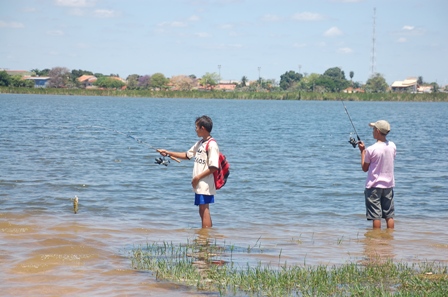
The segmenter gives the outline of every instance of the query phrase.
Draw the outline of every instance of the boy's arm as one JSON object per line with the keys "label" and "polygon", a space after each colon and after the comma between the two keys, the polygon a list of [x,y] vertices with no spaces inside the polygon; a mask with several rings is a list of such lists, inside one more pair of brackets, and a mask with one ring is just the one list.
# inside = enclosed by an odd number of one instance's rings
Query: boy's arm
{"label": "boy's arm", "polygon": [[358,148],[360,149],[361,155],[361,166],[363,171],[366,172],[368,171],[370,164],[365,162],[365,155],[366,151],[365,150],[365,146],[363,142],[361,141],[359,142],[358,143]]}
{"label": "boy's arm", "polygon": [[157,153],[158,152],[163,156],[168,156],[181,159],[188,159],[187,154],[186,152],[174,152],[163,149],[157,149]]}
{"label": "boy's arm", "polygon": [[200,180],[209,175],[214,173],[218,168],[214,167],[208,167],[206,170],[199,174],[194,177],[193,178],[191,183],[193,188],[196,188]]}

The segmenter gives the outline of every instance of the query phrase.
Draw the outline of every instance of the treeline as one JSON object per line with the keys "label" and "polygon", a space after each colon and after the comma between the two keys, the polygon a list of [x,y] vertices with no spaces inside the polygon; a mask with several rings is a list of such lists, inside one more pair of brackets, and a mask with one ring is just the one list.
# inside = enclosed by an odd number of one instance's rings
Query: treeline
{"label": "treeline", "polygon": [[0,87],[0,93],[21,94],[57,95],[78,96],[103,96],[153,98],[189,98],[214,99],[270,100],[316,100],[320,101],[329,100],[362,101],[400,101],[423,102],[448,102],[448,93],[425,93],[421,94],[403,93],[331,93],[309,92],[296,91],[292,92],[283,91],[261,92],[231,91],[220,91],[216,90],[206,91],[193,90],[189,91],[176,91],[168,90],[164,91],[142,90],[82,89],[46,88],[3,87]]}

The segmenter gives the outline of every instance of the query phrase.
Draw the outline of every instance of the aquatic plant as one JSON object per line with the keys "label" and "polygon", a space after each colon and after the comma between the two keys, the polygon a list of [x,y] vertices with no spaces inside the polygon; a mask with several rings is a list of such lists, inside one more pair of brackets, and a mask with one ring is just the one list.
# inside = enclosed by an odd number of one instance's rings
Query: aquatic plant
{"label": "aquatic plant", "polygon": [[[427,262],[411,263],[395,263],[390,260],[375,259],[358,263],[349,263],[342,265],[327,266],[323,265],[316,266],[280,264],[281,258],[281,251],[279,257],[279,262],[275,265],[262,265],[261,262],[255,265],[237,265],[233,262],[222,260],[223,255],[235,252],[235,246],[219,246],[216,242],[212,244],[207,241],[175,245],[171,243],[149,244],[145,247],[134,248],[131,252],[132,265],[134,269],[151,271],[157,280],[174,282],[196,287],[199,290],[217,292],[221,295],[280,296],[444,296],[448,290],[448,267],[441,263]],[[244,248],[238,251],[244,254]],[[247,253],[252,252],[248,248]]]}

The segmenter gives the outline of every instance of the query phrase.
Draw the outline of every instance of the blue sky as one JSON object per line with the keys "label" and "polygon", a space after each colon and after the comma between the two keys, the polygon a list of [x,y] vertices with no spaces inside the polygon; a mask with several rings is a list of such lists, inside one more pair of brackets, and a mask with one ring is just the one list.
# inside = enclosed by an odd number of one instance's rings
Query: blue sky
{"label": "blue sky", "polygon": [[[245,75],[251,80],[262,78],[279,80],[282,74],[290,70],[303,73],[322,73],[330,67],[339,67],[344,70],[348,79],[350,70],[354,72],[353,81],[365,82],[374,71],[382,74],[388,83],[410,77],[422,76],[425,81],[448,85],[448,0],[385,0],[381,1],[357,0],[207,0],[2,0],[0,4],[0,68],[22,70],[41,69],[59,66],[71,69],[80,69],[106,74],[118,74],[124,78],[131,74],[149,75],[160,72],[169,77],[183,74],[201,76],[208,72],[220,73],[223,80],[238,80]],[[375,58],[372,64],[373,40],[375,35]],[[376,9],[375,30],[373,35],[374,9]]]}

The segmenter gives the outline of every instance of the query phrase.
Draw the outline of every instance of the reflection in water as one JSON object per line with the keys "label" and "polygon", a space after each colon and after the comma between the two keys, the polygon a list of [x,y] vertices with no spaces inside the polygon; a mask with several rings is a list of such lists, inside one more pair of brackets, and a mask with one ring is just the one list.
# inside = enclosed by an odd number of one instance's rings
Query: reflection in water
{"label": "reflection in water", "polygon": [[203,228],[196,231],[197,236],[192,249],[192,253],[187,255],[188,256],[194,259],[192,262],[194,266],[201,270],[199,271],[209,269],[210,265],[222,265],[226,263],[225,261],[219,258],[223,255],[225,248],[224,246],[220,246],[216,243],[216,239],[212,238],[211,229],[209,228]]}
{"label": "reflection in water", "polygon": [[392,244],[394,237],[393,235],[394,229],[369,229],[364,235],[365,237],[363,241],[364,251],[364,261],[369,262],[382,262],[392,260],[396,257],[393,250],[393,244]]}

